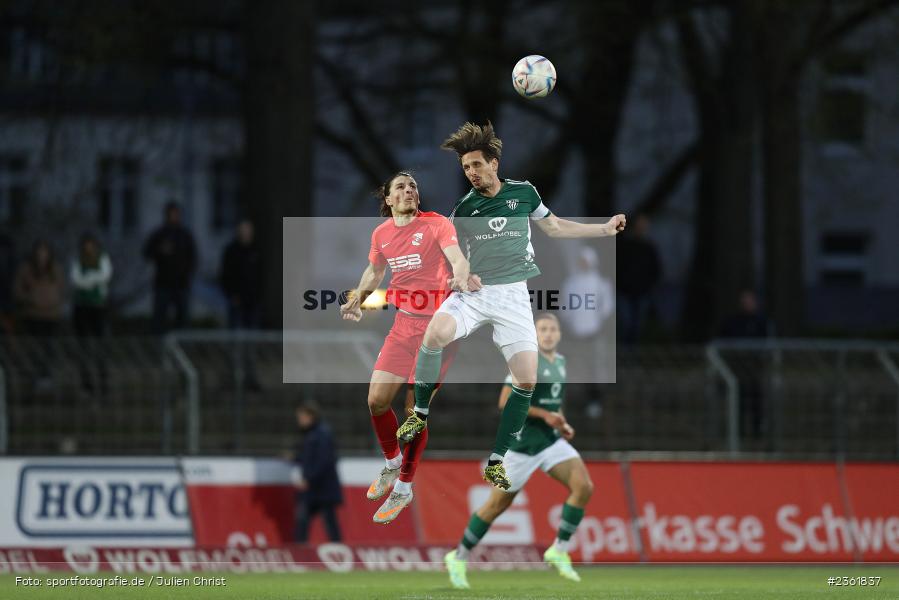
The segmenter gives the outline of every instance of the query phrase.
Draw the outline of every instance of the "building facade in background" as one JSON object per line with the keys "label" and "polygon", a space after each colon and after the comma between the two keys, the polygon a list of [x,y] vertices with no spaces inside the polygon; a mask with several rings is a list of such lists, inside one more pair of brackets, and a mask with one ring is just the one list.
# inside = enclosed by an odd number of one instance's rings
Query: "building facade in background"
{"label": "building facade in background", "polygon": [[[174,67],[148,83],[113,69],[95,68],[73,76],[36,26],[10,21],[0,31],[5,88],[0,97],[0,228],[13,237],[17,256],[23,257],[34,238],[51,237],[61,257],[73,256],[76,238],[85,230],[98,233],[116,265],[112,303],[121,314],[148,312],[151,268],[140,259],[140,242],[160,223],[165,202],[178,201],[199,246],[200,269],[194,288],[194,314],[223,317],[224,304],[215,285],[220,254],[253,197],[242,185],[243,124],[238,90],[221,79],[221,73],[239,76],[244,68],[239,37],[225,28],[196,28],[175,39],[177,53],[217,69]],[[892,238],[899,213],[894,191],[899,185],[899,59],[892,22],[881,19],[860,30],[809,70],[802,86],[805,282],[809,292],[809,320],[816,327],[858,331],[899,325],[893,308],[899,301],[899,267]],[[374,125],[390,142],[400,166],[416,170],[426,208],[446,212],[465,187],[453,156],[438,149],[440,141],[466,118],[454,93],[415,83],[426,76],[399,69],[415,41],[397,39],[380,43],[376,55],[367,48],[347,49],[332,41],[356,27],[352,21],[336,19],[320,25],[325,34],[319,51],[351,72],[355,67],[384,68],[386,84],[402,86],[403,92],[390,99],[358,97]],[[628,213],[661,170],[695,137],[697,124],[672,31],[663,29],[641,36],[617,145],[617,207]],[[663,251],[665,292],[660,318],[671,325],[680,314],[679,305],[693,247],[693,219],[696,173],[689,173],[653,219],[652,237]],[[360,171],[347,150],[321,138],[315,142],[314,213],[323,216],[376,216],[372,180]],[[515,101],[505,102],[495,120],[506,145],[501,175],[521,179],[532,150],[550,135],[540,119]],[[317,85],[319,120],[350,139],[357,133],[350,110],[326,80]],[[561,183],[547,204],[560,214],[579,216],[583,168],[577,156],[567,164]],[[352,282],[361,265],[348,263],[337,267]],[[552,111],[561,108],[561,97],[540,101]],[[761,240],[757,244],[757,267],[761,268]],[[557,62],[561,80],[570,72]],[[436,20],[452,9],[442,4]],[[757,208],[755,230],[764,222]]]}

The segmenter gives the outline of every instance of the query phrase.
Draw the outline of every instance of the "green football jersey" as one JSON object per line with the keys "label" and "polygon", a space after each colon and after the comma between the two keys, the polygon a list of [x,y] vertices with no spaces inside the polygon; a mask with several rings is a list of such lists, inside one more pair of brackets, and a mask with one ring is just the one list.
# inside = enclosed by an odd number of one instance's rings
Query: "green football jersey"
{"label": "green football jersey", "polygon": [[[557,352],[555,359],[552,363],[544,357],[542,353],[538,353],[538,364],[537,381],[531,401],[531,406],[553,412],[559,412],[564,398],[564,390],[567,376],[566,369],[566,358]],[[556,430],[548,425],[543,419],[528,417],[525,426],[520,433],[515,435],[515,439],[508,449],[534,456],[554,443],[561,436]],[[512,386],[511,374],[506,379],[506,385]]]}
{"label": "green football jersey", "polygon": [[549,214],[534,186],[527,182],[505,179],[497,196],[491,198],[482,195],[474,189],[458,201],[449,216],[455,225],[460,244],[467,255],[472,273],[479,275],[483,284],[487,285],[512,283],[525,280],[541,273],[534,260],[534,252],[530,237],[531,233],[530,219],[538,220]]}

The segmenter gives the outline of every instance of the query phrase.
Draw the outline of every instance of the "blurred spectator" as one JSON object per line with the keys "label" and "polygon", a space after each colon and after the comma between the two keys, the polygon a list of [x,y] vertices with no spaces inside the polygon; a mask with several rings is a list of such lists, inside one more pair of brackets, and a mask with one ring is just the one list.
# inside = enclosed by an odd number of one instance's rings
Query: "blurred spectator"
{"label": "blurred spectator", "polygon": [[[579,250],[575,271],[567,277],[562,286],[563,302],[568,303],[568,310],[561,313],[566,326],[566,333],[578,338],[593,337],[599,333],[606,319],[614,312],[614,300],[612,286],[608,279],[604,278],[599,271],[599,258],[595,249],[585,245]],[[579,308],[575,309],[570,305],[573,298],[578,298],[580,303]]]}
{"label": "blurred spectator", "polygon": [[[238,225],[235,239],[227,245],[222,255],[220,271],[220,282],[228,303],[228,321],[230,329],[257,329],[260,324],[260,294],[263,286],[261,253],[255,241],[254,228],[251,221],[244,219]],[[240,340],[234,344],[234,372],[239,384],[248,389],[257,391],[261,389],[256,373],[253,347]]]}
{"label": "blurred spectator", "polygon": [[648,236],[650,223],[646,215],[641,214],[636,217],[632,231],[623,233],[617,242],[616,252],[617,270],[616,276],[618,292],[617,314],[619,325],[619,338],[626,344],[634,344],[638,339],[644,322],[652,306],[654,289],[661,279],[661,264],[657,248]]}
{"label": "blurred spectator", "polygon": [[720,329],[720,336],[727,338],[753,338],[766,337],[773,334],[773,327],[771,322],[759,308],[758,298],[753,290],[743,290],[740,294],[738,312],[726,318],[723,322]]}
{"label": "blurred spectator", "polygon": [[262,261],[260,249],[256,243],[253,225],[251,221],[244,219],[238,225],[236,237],[226,247],[222,256],[220,271],[220,282],[228,303],[228,315],[229,327],[233,329],[253,329],[259,327],[261,306],[260,295],[262,288]]}
{"label": "blurred spectator", "polygon": [[57,334],[63,314],[64,294],[64,277],[62,269],[54,257],[51,247],[45,240],[39,240],[34,245],[30,255],[17,271],[14,284],[14,297],[21,311],[22,321],[25,333],[38,338],[37,346],[33,348],[30,359],[35,367],[36,376],[34,383],[38,389],[48,383],[51,375],[50,366],[53,362],[53,347],[50,341],[50,337]]}
{"label": "blurred spectator", "polygon": [[80,360],[82,389],[92,393],[96,388],[89,364],[94,363],[102,394],[107,392],[107,370],[97,338],[104,336],[107,330],[107,319],[109,287],[113,272],[112,266],[109,256],[101,249],[99,241],[92,234],[84,234],[81,238],[78,255],[72,262],[70,270],[70,278],[73,288],[73,323],[75,332],[84,347]]}
{"label": "blurred spectator", "polygon": [[318,513],[322,514],[329,539],[333,541],[340,541],[341,537],[336,511],[338,506],[342,503],[342,493],[337,471],[337,453],[332,431],[329,426],[320,419],[318,408],[311,404],[304,404],[297,409],[296,416],[299,427],[303,434],[303,439],[298,448],[295,460],[300,466],[302,478],[296,485],[297,491],[295,542],[304,543],[308,540],[309,521]]}
{"label": "blurred spectator", "polygon": [[[738,381],[740,400],[740,412],[741,432],[755,438],[760,438],[766,427],[766,411],[764,406],[763,381],[765,377],[765,367],[764,354],[758,351],[742,352],[738,361],[734,361],[734,371]],[[739,295],[739,311],[724,319],[720,328],[720,338],[761,338],[773,334],[773,324],[760,309],[757,295],[751,290],[743,290]]]}
{"label": "blurred spectator", "polygon": [[163,333],[168,330],[168,316],[170,309],[174,309],[175,317],[174,328],[184,328],[189,320],[189,300],[191,280],[197,266],[197,252],[193,236],[189,230],[182,225],[180,208],[175,202],[169,202],[164,209],[164,224],[153,232],[147,240],[143,249],[144,257],[155,264],[153,311],[153,328],[155,333]]}
{"label": "blurred spectator", "polygon": [[36,336],[49,336],[57,334],[63,314],[64,294],[64,279],[62,270],[55,258],[48,242],[39,239],[34,245],[30,255],[17,271],[14,286],[15,299],[21,310],[22,321],[26,334]]}
{"label": "blurred spectator", "polygon": [[16,272],[15,253],[15,242],[8,232],[4,231],[0,233],[0,328],[7,334],[12,333],[13,329],[14,302],[13,297],[13,284]]}
{"label": "blurred spectator", "polygon": [[610,281],[602,276],[599,269],[599,256],[595,249],[589,246],[583,246],[579,249],[574,272],[567,277],[562,285],[562,305],[567,305],[567,310],[557,313],[565,323],[565,334],[584,341],[580,349],[569,354],[568,371],[570,378],[585,381],[585,394],[589,400],[589,410],[595,411],[597,419],[602,410],[601,399],[603,395],[602,386],[594,382],[602,380],[606,371],[603,358],[609,356],[606,342],[613,343],[600,335],[609,317],[614,314],[615,302],[613,287]]}

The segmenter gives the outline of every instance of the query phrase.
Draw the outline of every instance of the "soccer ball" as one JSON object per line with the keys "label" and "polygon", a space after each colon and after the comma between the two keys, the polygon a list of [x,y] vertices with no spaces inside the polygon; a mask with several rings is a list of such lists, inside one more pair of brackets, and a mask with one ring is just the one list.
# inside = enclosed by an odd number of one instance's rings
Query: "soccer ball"
{"label": "soccer ball", "polygon": [[512,78],[514,87],[518,94],[525,98],[539,98],[547,96],[554,88],[556,81],[556,71],[552,63],[545,57],[538,55],[529,55],[518,61],[513,70]]}

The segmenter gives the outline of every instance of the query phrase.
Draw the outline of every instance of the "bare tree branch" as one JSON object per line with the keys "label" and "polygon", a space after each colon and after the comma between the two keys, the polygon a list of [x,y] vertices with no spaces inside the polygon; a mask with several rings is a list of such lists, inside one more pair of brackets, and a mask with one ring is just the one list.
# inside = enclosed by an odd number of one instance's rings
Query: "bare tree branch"
{"label": "bare tree branch", "polygon": [[375,150],[374,154],[380,158],[385,171],[394,172],[399,170],[399,164],[388,145],[383,142],[383,138],[374,129],[371,118],[362,106],[359,99],[338,66],[333,63],[319,53],[318,58],[318,64],[329,78],[343,101],[350,114],[354,130],[365,144]]}
{"label": "bare tree branch", "polygon": [[354,163],[371,183],[375,188],[381,180],[383,175],[379,170],[377,165],[372,164],[366,157],[359,146],[351,137],[341,135],[324,123],[319,120],[316,124],[316,134],[325,141],[346,154]]}
{"label": "bare tree branch", "polygon": [[691,15],[683,14],[677,20],[677,29],[684,60],[691,86],[697,93],[698,97],[711,98],[718,98],[718,88],[719,78],[713,69],[703,47]]}
{"label": "bare tree branch", "polygon": [[694,142],[684,148],[676,159],[669,164],[656,179],[645,194],[636,205],[635,214],[653,214],[662,209],[665,204],[684,177],[697,162],[698,156],[698,144]]}
{"label": "bare tree branch", "polygon": [[171,69],[182,68],[200,71],[209,75],[215,79],[232,87],[235,91],[239,91],[244,82],[242,78],[220,68],[211,61],[202,60],[195,57],[183,56],[170,56],[166,62],[166,67]]}
{"label": "bare tree branch", "polygon": [[871,19],[894,6],[899,6],[899,0],[870,0],[857,9],[834,21],[818,35],[811,39],[805,50],[797,59],[797,65],[800,69],[809,59],[824,52]]}

